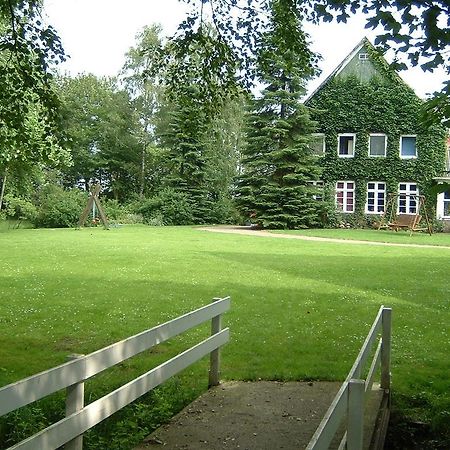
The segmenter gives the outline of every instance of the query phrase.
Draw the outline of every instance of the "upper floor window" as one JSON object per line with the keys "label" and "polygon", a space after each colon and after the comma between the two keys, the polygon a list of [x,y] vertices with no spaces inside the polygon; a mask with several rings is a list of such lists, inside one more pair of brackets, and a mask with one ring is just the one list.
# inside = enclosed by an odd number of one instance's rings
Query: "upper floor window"
{"label": "upper floor window", "polygon": [[336,181],[336,204],[341,211],[345,213],[353,213],[355,206],[355,183],[352,181]]}
{"label": "upper floor window", "polygon": [[400,137],[400,157],[405,159],[412,158],[417,158],[416,137],[415,135],[404,135]]}
{"label": "upper floor window", "polygon": [[386,184],[383,182],[368,182],[367,185],[367,196],[365,209],[366,213],[371,214],[384,213],[385,208],[386,188]]}
{"label": "upper floor window", "polygon": [[338,157],[354,157],[356,134],[346,133],[344,134],[338,134]]}
{"label": "upper floor window", "polygon": [[369,55],[366,53],[360,53],[359,56],[359,60],[367,60],[369,59]]}
{"label": "upper floor window", "polygon": [[323,156],[325,153],[325,134],[321,133],[315,133],[311,135],[309,146],[312,151],[313,155],[318,156]]}
{"label": "upper floor window", "polygon": [[397,214],[416,214],[418,205],[419,197],[419,190],[417,184],[413,182],[407,182],[403,183],[399,183],[398,198],[398,203]]}
{"label": "upper floor window", "polygon": [[369,156],[374,157],[386,157],[387,137],[385,134],[377,134],[373,133],[375,134],[370,134],[369,139]]}

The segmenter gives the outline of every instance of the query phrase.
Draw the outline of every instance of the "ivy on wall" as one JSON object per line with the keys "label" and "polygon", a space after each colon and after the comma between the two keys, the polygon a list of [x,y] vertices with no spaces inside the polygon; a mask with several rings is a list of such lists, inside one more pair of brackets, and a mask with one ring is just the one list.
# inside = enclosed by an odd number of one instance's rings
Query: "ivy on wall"
{"label": "ivy on wall", "polygon": [[[424,129],[420,122],[419,117],[422,102],[411,89],[396,76],[390,75],[373,77],[370,83],[360,82],[355,76],[337,77],[329,81],[306,103],[311,109],[312,118],[318,122],[319,127],[317,131],[325,134],[326,151],[320,162],[323,168],[323,180],[328,186],[328,191],[334,191],[335,182],[339,180],[351,180],[356,183],[354,220],[364,221],[367,182],[371,181],[386,182],[387,193],[397,193],[399,182],[417,182],[420,194],[426,195],[429,213],[433,214],[436,198],[429,195],[433,180],[445,167],[445,129],[438,124]],[[387,135],[386,157],[368,157],[369,133],[382,133]],[[337,153],[339,133],[356,133],[354,158],[340,158]],[[417,135],[417,159],[401,159],[399,153],[401,135]],[[383,65],[374,63],[382,69],[378,72],[388,75],[388,69]]]}

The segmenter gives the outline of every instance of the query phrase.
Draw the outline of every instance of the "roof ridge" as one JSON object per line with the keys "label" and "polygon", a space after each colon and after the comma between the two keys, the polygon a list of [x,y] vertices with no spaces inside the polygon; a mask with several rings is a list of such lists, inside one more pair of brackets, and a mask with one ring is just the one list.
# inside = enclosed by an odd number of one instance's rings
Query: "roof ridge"
{"label": "roof ridge", "polygon": [[[348,54],[327,77],[320,83],[318,87],[313,90],[311,94],[307,95],[303,101],[305,103],[308,101],[318,92],[333,78],[340,73],[360,50],[362,47],[367,46],[372,50],[378,52],[378,51],[368,38],[367,36],[364,36],[352,50]],[[382,60],[378,61],[384,65],[386,70],[392,71],[392,73],[398,80],[400,82],[412,89],[395,70],[391,69],[389,64],[386,60],[383,55],[380,54]]]}

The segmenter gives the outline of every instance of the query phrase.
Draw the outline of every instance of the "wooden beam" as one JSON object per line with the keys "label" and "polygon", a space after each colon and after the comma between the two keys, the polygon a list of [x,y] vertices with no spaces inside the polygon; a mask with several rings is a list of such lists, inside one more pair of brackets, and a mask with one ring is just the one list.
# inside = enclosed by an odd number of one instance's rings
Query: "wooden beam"
{"label": "wooden beam", "polygon": [[205,322],[230,309],[231,298],[226,297],[170,321],[147,330],[80,358],[42,372],[6,386],[0,389],[0,416],[38,400],[59,390],[87,379],[114,365],[119,363],[148,349]]}
{"label": "wooden beam", "polygon": [[165,381],[171,377],[208,354],[229,340],[229,329],[227,328],[217,334],[206,339],[200,343],[119,388],[68,417],[63,419],[29,438],[13,446],[8,450],[31,450],[40,449],[53,450],[60,447],[70,440],[85,432],[111,415]]}

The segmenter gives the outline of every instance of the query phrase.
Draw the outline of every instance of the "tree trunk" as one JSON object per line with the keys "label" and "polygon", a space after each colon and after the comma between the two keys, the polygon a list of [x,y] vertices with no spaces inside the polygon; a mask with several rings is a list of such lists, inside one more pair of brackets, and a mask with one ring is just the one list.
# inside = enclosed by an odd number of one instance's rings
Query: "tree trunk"
{"label": "tree trunk", "polygon": [[5,190],[7,175],[8,171],[8,167],[6,167],[4,173],[2,181],[2,183],[0,195],[0,210],[2,209],[3,205],[4,194]]}
{"label": "tree trunk", "polygon": [[146,159],[146,152],[147,144],[144,144],[142,149],[141,164],[141,177],[140,194],[140,198],[144,198],[145,183],[145,179]]}

